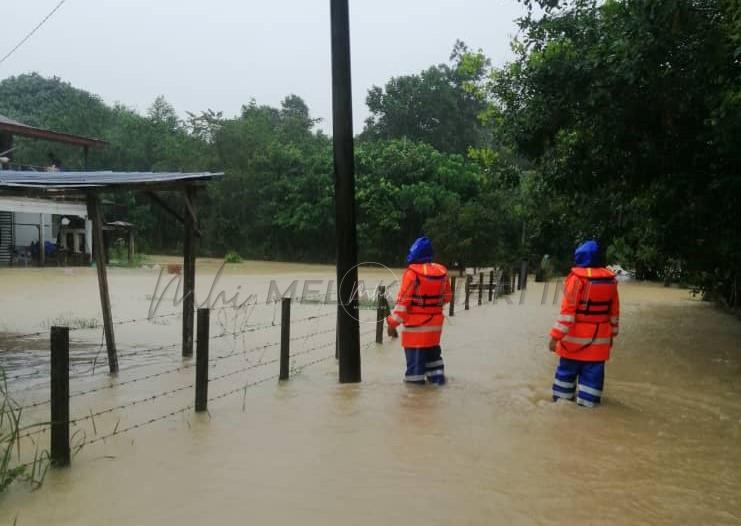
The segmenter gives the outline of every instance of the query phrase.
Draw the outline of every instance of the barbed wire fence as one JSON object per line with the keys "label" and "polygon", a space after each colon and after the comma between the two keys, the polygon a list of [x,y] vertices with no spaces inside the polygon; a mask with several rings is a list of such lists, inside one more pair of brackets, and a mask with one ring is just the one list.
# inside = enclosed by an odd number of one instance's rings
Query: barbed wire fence
{"label": "barbed wire fence", "polygon": [[[198,408],[199,388],[202,393],[211,385],[219,385],[227,380],[240,378],[239,385],[203,398],[203,403],[212,402],[240,393],[243,397],[243,409],[246,403],[248,389],[278,379],[282,379],[299,374],[307,368],[336,358],[335,352],[322,352],[337,345],[335,339],[303,346],[303,344],[337,332],[335,327],[313,331],[297,336],[275,340],[249,345],[249,335],[282,326],[284,320],[276,322],[278,300],[276,301],[271,322],[252,324],[247,320],[230,320],[215,316],[216,334],[203,338],[196,339],[197,349],[206,348],[205,364],[187,363],[142,375],[119,380],[115,378],[108,384],[89,387],[70,392],[68,386],[70,375],[68,339],[67,346],[66,377],[67,389],[64,393],[68,414],[70,399],[76,400],[98,393],[175,375],[196,368],[213,369],[231,359],[241,358],[247,361],[245,365],[231,368],[212,377],[205,373],[205,385],[196,370],[196,378],[154,393],[113,405],[62,419],[53,418],[24,426],[11,438],[17,445],[19,460],[22,441],[29,441],[35,450],[32,461],[18,464],[14,468],[30,469],[33,474],[45,473],[50,462],[61,463],[55,454],[54,441],[55,430],[65,428],[67,452],[77,453],[85,447],[156,423]],[[105,432],[99,429],[99,419],[107,415],[114,415],[135,407],[153,403],[195,389],[197,401],[138,422],[122,425],[120,416],[111,429]],[[52,336],[52,359],[33,372],[7,377],[3,380],[19,380],[52,374],[51,397],[45,399],[13,406],[18,415],[51,405],[53,415],[55,402],[54,381],[54,340]],[[376,339],[363,344],[363,350],[382,340],[383,321],[391,308],[385,294],[377,297],[377,317],[373,328],[360,333],[361,338],[376,332]],[[479,276],[477,306],[486,303],[485,295],[488,291],[489,302],[495,301],[502,273],[495,278],[492,270],[488,287],[485,287],[483,273]],[[181,345],[176,343],[122,352],[120,358],[162,354]],[[218,340],[233,342],[231,350],[208,358],[209,343]],[[86,371],[89,375],[80,374],[72,375],[76,380],[96,377],[103,370],[97,360],[103,341],[99,350]],[[117,321],[118,325],[138,323],[183,315],[179,312]],[[289,326],[315,322],[337,314],[333,311],[303,317],[289,322]],[[264,370],[278,363],[282,372],[251,380],[249,373],[258,369]],[[465,304],[467,309],[475,289],[471,277],[466,277]],[[52,453],[42,449],[39,440],[43,435],[51,435]],[[291,352],[288,364],[283,349],[293,345],[302,347],[296,352]],[[280,348],[281,356],[266,358],[266,352]],[[92,327],[65,328],[67,339],[70,331],[86,330]],[[40,336],[41,332],[13,336],[17,338]],[[217,313],[232,307],[222,307],[212,310]],[[76,428],[70,436],[69,428]]]}
{"label": "barbed wire fence", "polygon": [[[207,341],[227,340],[234,345],[207,359],[209,369],[229,360],[240,359],[248,360],[244,366],[231,367],[225,372],[207,380],[208,384],[216,385],[226,381],[248,375],[251,370],[264,369],[281,362],[282,357],[266,356],[265,353],[284,345],[292,344],[300,349],[292,354],[293,365],[290,371],[294,376],[308,367],[331,359],[335,355],[320,352],[335,345],[335,340],[314,344],[309,343],[335,333],[337,328],[313,330],[312,324],[337,313],[334,311],[309,315],[293,320],[290,325],[308,324],[310,328],[308,332],[290,338],[287,342],[269,339],[265,343],[249,345],[249,335],[282,326],[274,320],[262,324],[242,323],[237,325],[225,323],[223,319],[215,318],[216,333],[207,337]],[[86,413],[62,420],[51,419],[24,426],[11,438],[17,443],[19,459],[21,441],[28,441],[36,449],[33,461],[19,464],[13,468],[27,469],[34,473],[40,473],[40,463],[52,461],[54,456],[45,450],[39,451],[39,437],[53,433],[55,426],[65,426],[74,428],[70,442],[70,448],[77,453],[83,446],[103,441],[108,438],[152,424],[195,408],[193,403],[141,422],[120,426],[120,419],[109,433],[100,433],[99,417],[125,412],[129,408],[154,403],[159,400],[193,389],[195,385],[191,378],[187,383],[111,406],[95,410],[91,409]],[[177,374],[195,367],[194,363],[184,363],[177,366],[121,380],[112,377],[111,383],[73,391],[67,393],[67,401],[74,400],[106,390],[114,390],[130,385]],[[225,391],[209,398],[209,401],[218,400],[279,377],[275,374],[253,381],[241,380],[238,388]],[[137,349],[119,354],[123,358],[162,353],[177,347],[180,343]],[[14,406],[13,410],[20,414],[54,404],[54,392],[50,398]],[[3,378],[15,380],[53,373],[53,363],[44,364],[31,374],[13,375]],[[119,323],[134,323],[151,318],[123,320]],[[304,357],[311,358],[318,355],[322,356],[297,364],[296,360]],[[85,330],[80,328],[66,329],[67,339],[70,331]],[[68,382],[71,368],[67,363]],[[196,344],[203,345],[202,341],[196,340]],[[182,315],[178,313],[160,316]]]}
{"label": "barbed wire fence", "polygon": [[[215,338],[223,337],[229,335],[243,335],[269,328],[279,327],[280,323],[276,319],[276,307],[279,301],[272,301],[273,311],[273,319],[269,322],[250,324],[249,318],[237,315],[231,318],[239,322],[232,322],[233,330],[227,330],[226,323],[221,317],[216,319],[223,330]],[[107,364],[107,357],[102,353],[104,341],[102,322],[96,321],[97,325],[93,325],[81,327],[69,327],[70,332],[78,332],[93,329],[101,329],[100,343],[96,352],[87,369],[74,372],[75,376],[82,376],[88,373],[94,373],[100,367]],[[32,371],[6,376],[5,380],[11,382],[49,375],[49,359],[42,359],[39,364],[35,365]],[[123,358],[155,353],[176,348],[181,344],[174,343],[155,347],[120,353],[119,357]],[[155,319],[182,317],[182,312],[176,312],[159,315],[115,321],[113,325],[125,325],[151,321]],[[43,336],[48,337],[49,330],[21,334],[5,335],[3,340],[21,340]],[[332,312],[307,316],[294,322],[299,323],[317,320],[335,314]],[[243,305],[235,307],[227,305],[209,310],[218,312],[231,309],[237,313],[244,309]]]}

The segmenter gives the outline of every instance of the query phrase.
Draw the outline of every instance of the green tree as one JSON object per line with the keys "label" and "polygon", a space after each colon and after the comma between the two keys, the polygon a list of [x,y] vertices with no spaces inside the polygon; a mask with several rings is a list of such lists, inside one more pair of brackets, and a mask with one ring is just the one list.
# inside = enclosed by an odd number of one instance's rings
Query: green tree
{"label": "green tree", "polygon": [[[704,0],[631,2],[614,0],[602,3],[578,0],[521,21],[522,36],[515,43],[516,61],[495,73],[488,88],[491,104],[489,115],[500,123],[517,153],[532,161],[538,180],[527,189],[536,200],[532,214],[547,213],[539,222],[555,222],[571,236],[552,236],[551,229],[542,229],[541,245],[565,254],[579,237],[597,236],[613,248],[610,253],[635,266],[644,277],[658,277],[678,261],[684,272],[711,287],[724,287],[738,274],[740,257],[738,199],[738,124],[741,120],[738,92],[739,81],[738,6],[733,2]],[[621,255],[614,247],[630,247]]]}
{"label": "green tree", "polygon": [[450,57],[451,63],[433,66],[417,74],[392,78],[383,88],[376,86],[370,89],[366,101],[371,114],[367,121],[362,137],[368,139],[381,139],[404,138],[429,144],[441,152],[465,154],[469,148],[482,145],[484,136],[478,116],[487,107],[473,88],[485,79],[488,61],[481,52],[472,53],[463,43],[458,41]]}

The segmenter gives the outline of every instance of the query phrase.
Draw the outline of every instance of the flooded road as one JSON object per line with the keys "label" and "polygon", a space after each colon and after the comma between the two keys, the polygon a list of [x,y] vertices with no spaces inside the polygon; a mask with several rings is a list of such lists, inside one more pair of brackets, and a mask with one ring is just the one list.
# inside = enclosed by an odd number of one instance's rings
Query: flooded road
{"label": "flooded road", "polygon": [[[549,400],[555,357],[546,350],[547,333],[558,311],[550,294],[543,303],[542,285],[533,283],[521,306],[518,297],[464,311],[461,304],[447,324],[442,346],[450,384],[440,389],[402,385],[403,357],[397,342],[373,345],[373,311],[362,311],[363,384],[338,386],[333,350],[334,308],[318,304],[294,306],[292,329],[295,377],[278,385],[276,364],[280,311],[264,303],[272,278],[285,288],[293,281],[333,279],[331,267],[248,264],[227,267],[220,286],[231,293],[258,294],[264,302],[242,317],[227,309],[212,321],[212,334],[236,333],[213,340],[211,379],[245,369],[210,384],[209,396],[228,395],[210,402],[208,416],[180,410],[192,403],[194,369],[180,358],[180,346],[148,352],[140,351],[179,342],[180,324],[177,317],[116,326],[122,369],[117,380],[106,377],[104,350],[93,374],[86,368],[100,349],[100,329],[82,329],[71,334],[79,374],[71,382],[72,393],[100,389],[71,399],[73,418],[126,405],[73,427],[77,444],[159,418],[154,422],[83,447],[68,469],[50,471],[40,491],[18,484],[0,499],[0,524],[91,525],[158,524],[374,524],[741,524],[741,323],[710,306],[691,299],[686,291],[641,284],[622,284],[621,334],[608,366],[603,407],[591,410]],[[47,330],[45,325],[63,317],[84,327],[87,319],[99,319],[95,275],[90,269],[1,270],[0,328],[19,333]],[[22,406],[42,401],[48,396],[42,361],[48,357],[48,344],[43,338],[5,339],[1,356],[11,375],[41,373],[11,382],[12,394]],[[110,270],[114,319],[146,318],[158,275],[157,270]],[[214,262],[199,262],[197,291],[204,298],[218,267]],[[27,422],[48,419],[48,405],[27,410]],[[41,449],[49,446],[43,432],[33,437]],[[164,300],[159,314],[178,310]],[[166,393],[150,401],[127,405],[157,393]],[[36,362],[24,359],[24,353],[38,355]],[[26,455],[32,449],[31,439],[24,440]],[[370,272],[368,280],[386,278]]]}

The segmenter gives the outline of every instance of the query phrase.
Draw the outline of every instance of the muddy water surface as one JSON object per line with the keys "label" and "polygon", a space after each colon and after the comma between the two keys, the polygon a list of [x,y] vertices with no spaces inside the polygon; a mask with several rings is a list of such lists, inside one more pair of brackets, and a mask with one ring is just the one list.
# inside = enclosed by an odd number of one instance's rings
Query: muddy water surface
{"label": "muddy water surface", "polygon": [[[273,304],[214,315],[212,335],[235,333],[213,340],[211,378],[232,374],[210,383],[209,395],[230,394],[209,404],[209,415],[194,415],[190,409],[85,447],[73,458],[73,468],[51,471],[40,491],[17,485],[0,500],[0,523],[77,525],[120,524],[374,524],[741,524],[741,326],[736,320],[688,297],[687,291],[640,284],[622,284],[622,332],[608,367],[604,404],[594,411],[550,402],[550,383],[556,358],[545,349],[546,334],[557,312],[550,293],[544,303],[541,287],[534,283],[521,305],[518,297],[465,311],[448,320],[443,342],[450,384],[443,388],[410,388],[400,382],[404,363],[397,342],[372,345],[372,323],[362,323],[363,384],[338,386],[333,350],[333,308],[321,305],[295,306],[292,331],[295,377],[281,385],[275,380],[279,313]],[[192,402],[193,369],[181,359],[179,347],[150,350],[179,342],[180,324],[176,316],[116,326],[123,370],[115,380],[105,376],[105,350],[90,371],[91,360],[100,350],[100,329],[72,331],[75,371],[71,391],[102,390],[72,398],[73,417],[126,406],[73,427],[77,444],[184,409]],[[41,331],[58,319],[86,327],[86,320],[99,318],[95,273],[87,269],[10,270],[1,271],[0,329],[18,333]],[[6,338],[0,358],[14,375],[40,374],[12,381],[13,396],[23,405],[45,400],[48,342],[43,338]],[[221,289],[265,296],[272,278],[285,287],[294,279],[332,279],[332,268],[245,263],[222,274]],[[158,275],[156,270],[111,270],[114,319],[146,318]],[[198,296],[205,297],[218,266],[204,261],[198,272]],[[27,410],[27,423],[48,419],[48,405]],[[171,301],[163,301],[157,315],[177,311]],[[48,447],[46,433],[32,438],[40,448]],[[35,442],[24,440],[24,455],[30,455]],[[363,322],[371,322],[375,312],[363,311]],[[387,278],[370,272],[367,280]]]}

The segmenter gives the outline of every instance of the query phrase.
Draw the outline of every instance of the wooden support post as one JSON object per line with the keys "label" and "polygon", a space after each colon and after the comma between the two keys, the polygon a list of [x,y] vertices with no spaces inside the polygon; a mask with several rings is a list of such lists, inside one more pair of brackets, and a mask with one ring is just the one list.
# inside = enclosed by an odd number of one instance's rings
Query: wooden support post
{"label": "wooden support post", "polygon": [[44,218],[44,214],[39,214],[39,266],[45,266],[45,239]]}
{"label": "wooden support post", "polygon": [[184,215],[184,253],[183,276],[183,309],[182,332],[182,357],[189,357],[193,355],[193,341],[195,306],[194,290],[195,286],[195,239],[196,219],[190,210],[195,211],[195,190],[189,186],[185,191],[185,203],[191,202],[189,207],[186,203],[186,211]]}
{"label": "wooden support post", "polygon": [[169,214],[182,224],[184,224],[184,220],[183,216],[171,208],[159,195],[152,191],[148,191],[147,194],[153,202],[157,204],[162,208]]}
{"label": "wooden support post", "polygon": [[478,306],[482,305],[483,301],[484,285],[484,276],[483,272],[479,274],[478,297]]}
{"label": "wooden support post", "polygon": [[103,228],[103,217],[99,199],[96,193],[91,192],[87,195],[88,217],[93,218],[93,242],[101,305],[109,366],[110,374],[116,374],[119,370],[113,325],[105,259]]}
{"label": "wooden support post", "polygon": [[208,377],[209,355],[210,329],[210,310],[207,308],[199,308],[197,314],[197,344],[196,367],[195,394],[195,412],[207,411],[208,391]]}
{"label": "wooden support post", "polygon": [[291,301],[291,297],[282,298],[281,307],[282,307],[281,324],[281,342],[280,365],[280,369],[279,380],[289,380],[290,348],[290,321]]}
{"label": "wooden support post", "polygon": [[70,465],[69,402],[69,327],[52,326],[51,331],[51,396],[50,400],[51,416],[51,462],[57,466],[66,466]]}
{"label": "wooden support post", "polygon": [[87,171],[88,169],[89,148],[86,144],[83,150],[83,170]]}
{"label": "wooden support post", "polygon": [[84,248],[83,250],[85,258],[88,264],[92,264],[94,255],[93,240],[93,232],[92,221],[89,215],[85,220]]}
{"label": "wooden support post", "polygon": [[472,277],[469,275],[466,276],[465,287],[465,307],[464,305],[465,310],[469,310],[470,308],[470,293]]}
{"label": "wooden support post", "polygon": [[452,317],[455,315],[455,308],[457,279],[454,275],[451,279],[451,300],[449,306],[449,316]]}
{"label": "wooden support post", "polygon": [[488,302],[492,302],[493,300],[494,288],[495,287],[494,282],[494,270],[490,270],[489,277]]}
{"label": "wooden support post", "polygon": [[110,265],[110,255],[111,235],[111,231],[103,229],[103,233],[104,245],[103,251],[105,255],[105,261],[106,265]]}
{"label": "wooden support post", "polygon": [[377,309],[376,344],[383,344],[383,333],[385,314],[386,310],[385,305],[385,286],[379,284],[377,294]]}

